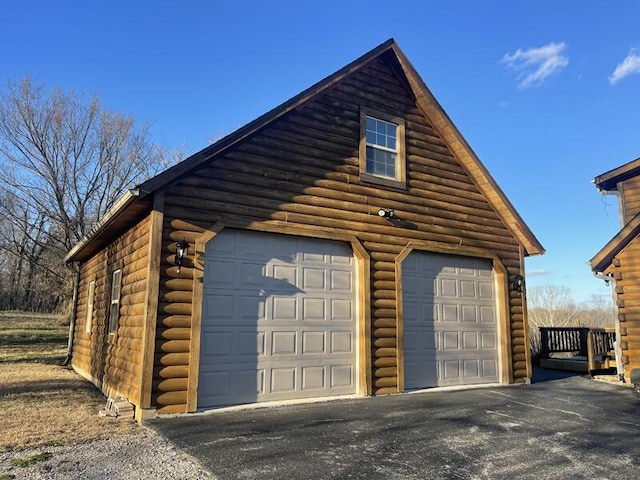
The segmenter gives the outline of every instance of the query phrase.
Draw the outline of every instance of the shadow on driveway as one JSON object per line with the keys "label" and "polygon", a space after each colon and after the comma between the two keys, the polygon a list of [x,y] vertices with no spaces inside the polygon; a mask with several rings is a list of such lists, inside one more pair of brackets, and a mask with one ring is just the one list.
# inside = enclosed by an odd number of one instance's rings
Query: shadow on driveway
{"label": "shadow on driveway", "polygon": [[587,373],[558,370],[548,369],[547,368],[533,367],[532,383],[536,383],[559,380],[571,377],[580,376],[587,378],[590,376]]}
{"label": "shadow on driveway", "polygon": [[540,381],[529,386],[511,386],[454,391],[406,394],[308,404],[162,418],[151,421],[149,425],[196,458],[218,478],[225,479],[544,479],[638,478],[640,467],[640,401],[629,388],[593,381],[583,375],[567,375],[556,378],[546,372],[549,381]]}

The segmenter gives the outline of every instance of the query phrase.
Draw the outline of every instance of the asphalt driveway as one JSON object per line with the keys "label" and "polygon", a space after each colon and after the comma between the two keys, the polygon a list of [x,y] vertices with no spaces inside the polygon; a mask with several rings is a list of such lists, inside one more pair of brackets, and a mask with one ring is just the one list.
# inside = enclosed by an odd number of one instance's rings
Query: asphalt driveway
{"label": "asphalt driveway", "polygon": [[640,478],[640,400],[630,388],[594,381],[587,376],[547,375],[530,386],[513,386],[456,391],[418,393],[208,414],[163,418],[152,421],[149,425],[196,458],[219,479],[517,479],[605,479]]}

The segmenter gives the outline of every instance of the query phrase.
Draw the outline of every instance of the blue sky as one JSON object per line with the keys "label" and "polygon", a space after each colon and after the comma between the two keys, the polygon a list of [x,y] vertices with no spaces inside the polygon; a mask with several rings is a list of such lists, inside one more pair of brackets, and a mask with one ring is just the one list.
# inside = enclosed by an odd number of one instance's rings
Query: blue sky
{"label": "blue sky", "polygon": [[48,85],[99,95],[105,105],[151,122],[154,139],[168,147],[180,147],[191,154],[305,89],[387,39],[394,38],[548,252],[543,256],[526,259],[528,286],[552,284],[569,286],[578,301],[588,300],[591,295],[610,295],[610,289],[592,276],[586,263],[619,229],[616,197],[598,195],[591,178],[640,156],[638,129],[640,122],[640,3],[628,1],[591,2],[579,1],[351,1],[345,0],[299,1],[56,1],[4,0],[0,24],[0,75],[15,79],[27,74]]}

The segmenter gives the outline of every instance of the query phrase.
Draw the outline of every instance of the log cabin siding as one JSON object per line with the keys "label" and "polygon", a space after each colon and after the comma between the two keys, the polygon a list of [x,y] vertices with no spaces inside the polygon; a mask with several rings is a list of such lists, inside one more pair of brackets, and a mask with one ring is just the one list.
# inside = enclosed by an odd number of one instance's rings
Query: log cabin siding
{"label": "log cabin siding", "polygon": [[633,177],[618,184],[618,190],[620,193],[620,201],[622,205],[622,210],[621,208],[623,225],[625,225],[631,221],[640,211],[640,177]]}
{"label": "log cabin siding", "polygon": [[[76,321],[72,358],[72,365],[76,371],[91,381],[107,395],[123,395],[135,404],[140,405],[140,386],[142,370],[142,356],[145,320],[145,308],[148,291],[147,272],[149,257],[150,221],[148,215],[104,248],[80,265],[80,271],[76,309]],[[120,309],[117,331],[110,336],[108,329],[112,274],[117,268],[122,270]],[[87,314],[88,293],[90,281],[95,281],[94,304],[91,333],[86,333],[84,320]]]}
{"label": "log cabin siding", "polygon": [[[216,157],[195,172],[191,172],[164,188],[164,219],[153,391],[152,400],[159,408],[159,413],[185,412],[187,408],[191,321],[193,317],[193,269],[190,262],[178,272],[174,265],[175,243],[185,238],[192,246],[200,236],[220,220],[228,221],[241,228],[258,229],[287,225],[352,235],[359,239],[371,257],[370,266],[371,344],[372,394],[394,393],[398,391],[398,330],[396,258],[408,243],[477,249],[495,254],[506,268],[510,279],[522,272],[523,256],[520,245],[416,104],[415,100],[382,57],[374,61]],[[360,108],[369,109],[406,120],[407,189],[387,188],[365,183],[359,177]],[[511,294],[506,307],[510,325],[509,332],[503,332],[510,342],[512,381],[521,382],[528,376],[524,308],[521,294]],[[391,222],[375,214],[380,207],[393,208],[399,220]]]}
{"label": "log cabin siding", "polygon": [[620,345],[622,352],[625,378],[628,382],[631,369],[640,368],[640,266],[636,260],[640,255],[640,238],[636,237],[630,244],[615,257],[610,268],[615,280],[615,300],[620,326]]}

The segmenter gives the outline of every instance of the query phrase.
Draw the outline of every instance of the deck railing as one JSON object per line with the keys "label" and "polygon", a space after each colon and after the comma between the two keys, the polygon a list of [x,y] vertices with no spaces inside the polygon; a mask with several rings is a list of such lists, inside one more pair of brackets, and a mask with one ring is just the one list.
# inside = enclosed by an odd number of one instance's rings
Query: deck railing
{"label": "deck railing", "polygon": [[615,365],[615,355],[614,351],[615,333],[615,328],[560,327],[540,327],[541,341],[541,359],[550,359],[552,354],[559,353],[573,354],[574,359],[585,359],[589,371],[597,370],[603,368],[608,368],[611,364]]}

